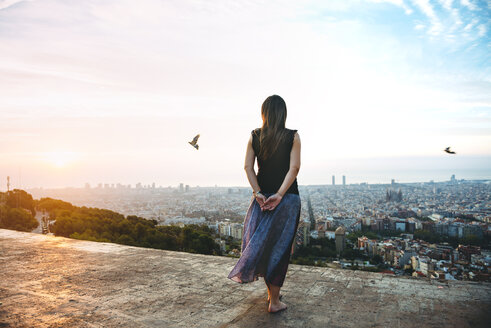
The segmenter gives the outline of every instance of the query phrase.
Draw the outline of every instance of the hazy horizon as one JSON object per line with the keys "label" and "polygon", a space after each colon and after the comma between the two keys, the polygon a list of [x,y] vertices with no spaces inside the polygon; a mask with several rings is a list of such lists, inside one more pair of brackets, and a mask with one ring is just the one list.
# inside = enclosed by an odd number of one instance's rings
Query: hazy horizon
{"label": "hazy horizon", "polygon": [[[438,182],[449,181],[453,173],[458,181],[462,179],[469,180],[491,180],[489,173],[489,169],[487,168],[465,170],[457,169],[426,170],[422,168],[418,170],[414,168],[400,171],[399,173],[392,171],[394,174],[390,175],[389,173],[382,174],[379,170],[374,170],[369,173],[354,175],[340,172],[335,174],[335,181],[336,185],[342,185],[342,176],[346,175],[346,184],[357,184],[361,183],[378,184],[390,184],[392,178],[397,183],[416,183],[433,181]],[[165,188],[170,187],[178,187],[180,183],[186,184],[193,188],[197,186],[202,187],[213,187],[216,185],[219,187],[250,187],[247,181],[246,174],[238,170],[243,175],[242,180],[232,184],[229,179],[221,183],[208,183],[202,184],[181,180],[177,177],[168,183],[167,182],[149,178],[145,179],[120,180],[122,181],[107,179],[87,181],[82,181],[79,176],[74,178],[80,182],[63,185],[26,185],[22,183],[22,170],[20,185],[19,183],[19,174],[10,176],[11,188],[29,189],[40,188],[48,189],[53,188],[81,188],[85,186],[85,183],[89,183],[91,188],[95,188],[99,183],[131,185],[133,189],[138,182],[144,185],[150,185],[154,183]],[[329,174],[328,172],[322,175],[322,179],[305,180],[303,176],[308,176],[309,172],[303,172],[302,168],[297,178],[298,185],[331,185],[333,173]],[[6,191],[6,177],[1,177],[0,186],[0,191]],[[385,163],[378,158],[372,160],[372,164]],[[483,164],[491,162],[491,156],[484,159]],[[473,157],[472,162],[477,165],[480,162]],[[310,175],[316,175],[315,171],[310,173]],[[405,165],[409,166],[412,164],[408,163]]]}
{"label": "hazy horizon", "polygon": [[[391,178],[401,182],[446,181],[454,173],[457,179],[491,179],[491,38],[490,3],[470,0],[426,0],[236,1],[232,2],[184,0],[101,1],[23,0],[0,0],[0,190],[6,190],[6,176],[10,176],[12,186],[21,188],[79,186],[101,183],[176,185],[182,182],[191,186],[249,186],[243,167],[246,146],[251,130],[261,126],[260,107],[267,95],[278,94],[286,100],[288,110],[287,127],[298,130],[302,143],[302,162],[298,180],[299,185],[330,184],[333,175],[339,185],[344,174],[348,183],[390,183]],[[188,143],[198,132],[200,149],[196,151]],[[449,145],[457,155],[448,155],[442,150]]]}

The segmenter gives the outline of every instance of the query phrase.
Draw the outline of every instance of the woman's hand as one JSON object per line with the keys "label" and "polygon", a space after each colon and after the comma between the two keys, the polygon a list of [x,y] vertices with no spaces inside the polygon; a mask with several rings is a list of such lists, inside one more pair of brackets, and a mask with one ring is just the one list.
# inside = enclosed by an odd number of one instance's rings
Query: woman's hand
{"label": "woman's hand", "polygon": [[276,193],[272,195],[264,202],[264,206],[261,208],[264,210],[274,210],[279,203],[281,202],[282,198],[282,196],[278,193]]}
{"label": "woman's hand", "polygon": [[263,210],[264,212],[263,206],[264,208],[264,204],[266,200],[266,199],[265,195],[264,195],[260,193],[256,195],[255,198],[259,205],[262,211]]}

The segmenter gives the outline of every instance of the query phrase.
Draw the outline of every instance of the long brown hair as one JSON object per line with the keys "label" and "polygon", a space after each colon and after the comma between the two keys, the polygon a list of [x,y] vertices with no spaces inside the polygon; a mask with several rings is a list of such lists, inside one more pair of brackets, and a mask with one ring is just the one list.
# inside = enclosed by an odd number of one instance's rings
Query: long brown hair
{"label": "long brown hair", "polygon": [[260,142],[260,150],[258,157],[264,160],[271,156],[276,150],[278,146],[281,142],[286,141],[287,133],[285,126],[287,115],[287,110],[285,101],[279,95],[271,95],[262,103],[261,113],[263,121],[259,140]]}

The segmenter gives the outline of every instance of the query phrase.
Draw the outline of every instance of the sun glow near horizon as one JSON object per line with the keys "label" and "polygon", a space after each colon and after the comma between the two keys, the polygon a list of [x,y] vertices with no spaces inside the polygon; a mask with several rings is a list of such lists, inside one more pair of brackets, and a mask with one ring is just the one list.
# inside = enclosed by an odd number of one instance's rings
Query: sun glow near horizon
{"label": "sun glow near horizon", "polygon": [[44,153],[43,159],[48,163],[54,167],[57,168],[64,168],[74,163],[80,158],[80,154],[76,153],[77,152],[63,151],[50,151],[52,152],[48,152]]}

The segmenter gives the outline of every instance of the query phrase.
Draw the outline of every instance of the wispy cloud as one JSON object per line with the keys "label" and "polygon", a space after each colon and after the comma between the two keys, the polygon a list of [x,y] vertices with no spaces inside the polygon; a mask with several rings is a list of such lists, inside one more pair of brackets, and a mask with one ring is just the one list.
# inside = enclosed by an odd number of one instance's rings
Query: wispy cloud
{"label": "wispy cloud", "polygon": [[434,10],[432,5],[430,4],[429,0],[413,0],[413,3],[430,19],[431,28],[427,30],[430,35],[436,36],[442,33],[443,29],[443,26],[436,14]]}
{"label": "wispy cloud", "polygon": [[460,0],[461,4],[469,9],[475,11],[473,10],[477,10],[477,9],[476,5],[469,0]]}
{"label": "wispy cloud", "polygon": [[413,13],[413,10],[403,1],[405,0],[369,0],[370,2],[379,3],[389,3],[404,9],[405,13],[409,15]]}
{"label": "wispy cloud", "polygon": [[452,6],[453,0],[439,0],[439,3],[446,9],[450,11],[452,10]]}
{"label": "wispy cloud", "polygon": [[486,35],[487,29],[485,24],[479,24],[481,25],[477,26],[478,32],[478,36],[480,37],[484,37]]}
{"label": "wispy cloud", "polygon": [[[454,45],[463,45],[469,42],[468,46],[478,38],[487,38],[491,23],[489,17],[485,14],[488,10],[491,3],[489,1],[487,5],[482,3],[477,4],[468,0],[412,0],[412,3],[428,22],[427,25],[421,17],[414,22],[418,26],[415,30],[424,31],[432,38],[440,40],[444,42],[447,41]],[[426,25],[428,28],[421,28]]]}
{"label": "wispy cloud", "polygon": [[464,31],[468,32],[472,30],[472,28],[478,24],[479,20],[477,18],[473,18],[475,19],[471,19],[473,20],[467,24],[466,25],[464,28]]}
{"label": "wispy cloud", "polygon": [[453,20],[453,26],[450,27],[449,32],[452,33],[459,29],[462,25],[463,23],[460,16],[459,11],[455,8],[453,6],[453,0],[439,0],[440,5],[449,12]]}

